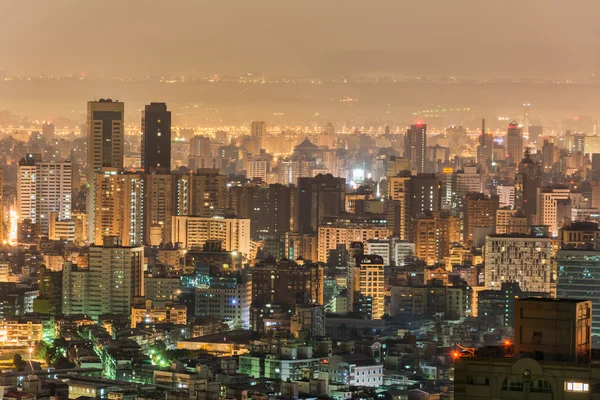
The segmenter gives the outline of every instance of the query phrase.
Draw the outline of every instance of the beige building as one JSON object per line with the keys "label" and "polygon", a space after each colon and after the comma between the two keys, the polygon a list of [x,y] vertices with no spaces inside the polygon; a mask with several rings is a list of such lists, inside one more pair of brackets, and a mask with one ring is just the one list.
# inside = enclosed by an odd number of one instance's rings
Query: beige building
{"label": "beige building", "polygon": [[162,243],[167,243],[171,242],[172,226],[171,228],[173,211],[172,175],[168,174],[146,174],[145,179],[144,193],[145,201],[145,243],[154,246],[158,246]]}
{"label": "beige building", "polygon": [[359,278],[360,282],[359,286],[361,295],[365,297],[372,297],[372,319],[381,319],[384,313],[385,301],[385,290],[384,265],[382,257],[375,255],[366,255],[360,257],[358,261]]}
{"label": "beige building", "polygon": [[330,250],[335,250],[339,244],[344,244],[349,250],[351,242],[366,242],[367,240],[385,238],[391,235],[387,227],[372,225],[353,226],[333,225],[321,225],[318,230],[318,262],[327,262],[328,254]]}
{"label": "beige building", "polygon": [[94,206],[93,243],[98,246],[102,245],[105,236],[119,236],[124,246],[135,246],[143,243],[143,221],[146,208],[143,199],[144,187],[143,176],[139,174],[122,173],[115,169],[104,169],[103,173],[95,174],[95,197]]}
{"label": "beige building", "polygon": [[187,306],[178,305],[161,307],[152,307],[151,301],[147,301],[147,307],[141,308],[131,307],[131,328],[136,328],[138,323],[158,324],[163,323],[172,323],[176,325],[186,325],[187,321]]}
{"label": "beige building", "polygon": [[486,238],[485,255],[485,285],[487,289],[499,290],[502,282],[518,282],[520,287],[523,291],[542,292],[549,293],[552,297],[556,297],[556,270],[551,261],[553,253],[552,242],[551,238],[519,234],[511,234],[509,235],[491,235]]}
{"label": "beige building", "polygon": [[250,219],[213,217],[212,218],[185,216],[173,216],[172,241],[175,243],[181,243],[183,248],[202,247],[207,240],[220,240],[225,251],[237,251],[241,253],[243,257],[249,258],[250,252]]}

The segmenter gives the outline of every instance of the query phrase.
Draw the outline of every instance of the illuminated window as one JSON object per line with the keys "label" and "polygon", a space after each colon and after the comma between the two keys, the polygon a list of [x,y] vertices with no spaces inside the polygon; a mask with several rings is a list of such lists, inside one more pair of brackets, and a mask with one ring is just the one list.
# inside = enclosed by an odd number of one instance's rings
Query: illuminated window
{"label": "illuminated window", "polygon": [[564,390],[571,392],[589,392],[589,384],[585,383],[577,382],[566,382],[566,389]]}

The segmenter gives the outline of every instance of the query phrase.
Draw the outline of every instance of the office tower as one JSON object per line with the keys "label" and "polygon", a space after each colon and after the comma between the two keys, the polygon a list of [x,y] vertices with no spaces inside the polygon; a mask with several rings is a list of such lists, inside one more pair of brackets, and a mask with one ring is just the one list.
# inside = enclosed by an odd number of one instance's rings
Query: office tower
{"label": "office tower", "polygon": [[489,171],[492,165],[493,160],[493,156],[494,138],[492,133],[486,133],[485,119],[482,119],[482,128],[481,133],[479,137],[479,145],[477,151],[477,161],[479,165],[485,168]]}
{"label": "office tower", "polygon": [[324,268],[317,264],[299,263],[289,260],[281,260],[267,259],[255,265],[252,269],[252,306],[272,304],[293,307],[298,304],[305,305],[324,305]]}
{"label": "office tower", "polygon": [[172,230],[171,226],[174,213],[173,182],[173,176],[170,174],[145,174],[144,193],[144,203],[146,207],[145,213],[144,242],[152,246],[157,246],[171,242],[171,236]]}
{"label": "office tower", "polygon": [[532,160],[530,156],[529,150],[526,150],[524,158],[519,164],[517,173],[515,176],[515,208],[523,213],[527,217],[529,222],[533,223],[536,215],[539,211],[537,207],[538,189],[542,187],[542,168],[540,163]]}
{"label": "office tower", "polygon": [[[101,99],[98,101],[92,101],[88,102],[87,114],[88,150],[88,174],[99,173],[104,167],[122,169],[123,168],[124,146],[124,103],[107,99]],[[94,181],[88,177],[88,181]]]}
{"label": "office tower", "polygon": [[571,217],[571,197],[570,189],[563,187],[555,187],[553,188],[538,188],[537,219],[537,224],[540,225],[548,226],[550,234],[555,238],[558,234],[558,228],[562,226],[564,221],[570,221]]}
{"label": "office tower", "polygon": [[290,231],[290,188],[286,186],[277,184],[273,184],[266,187],[255,187],[250,189],[251,195],[251,204],[249,217],[251,221],[251,238],[258,239],[263,235],[284,234]]}
{"label": "office tower", "polygon": [[466,166],[462,169],[457,171],[454,174],[452,182],[452,189],[451,210],[453,211],[453,215],[457,215],[457,212],[463,209],[465,196],[469,193],[477,193],[482,192],[482,187],[483,181],[481,172],[476,166]]}
{"label": "office tower", "polygon": [[144,180],[142,174],[128,173],[119,172],[115,169],[109,169],[105,168],[103,173],[95,174],[94,189],[95,196],[94,203],[95,207],[93,215],[94,221],[94,230],[91,239],[96,246],[102,246],[105,236],[118,237],[124,246],[136,246],[142,244],[144,239],[144,213],[146,209],[144,202]]}
{"label": "office tower", "polygon": [[132,305],[135,298],[144,296],[143,261],[144,256],[143,247],[122,246],[120,237],[105,237],[103,246],[93,245],[89,247],[89,288],[86,314],[96,318],[102,314],[130,315]]}
{"label": "office tower", "polygon": [[373,319],[381,319],[384,313],[385,293],[384,265],[383,260],[380,256],[374,255],[362,255],[357,258],[356,262],[358,270],[359,285],[360,291],[360,296],[364,298],[370,298],[371,309],[369,313]]}
{"label": "office tower", "polygon": [[68,261],[63,264],[62,277],[62,310],[63,314],[68,315],[85,314],[88,310],[88,298],[90,282],[89,281],[90,276],[88,266],[80,266]]}
{"label": "office tower", "polygon": [[195,290],[196,302],[195,311],[195,315],[202,316],[210,316],[225,320],[231,325],[233,329],[249,329],[250,325],[250,317],[249,312],[252,301],[252,283],[250,277],[246,275],[224,275],[212,277],[207,285],[197,286]]}
{"label": "office tower", "polygon": [[531,104],[527,103],[523,105],[524,107],[524,114],[522,127],[523,134],[523,138],[525,142],[529,141],[530,137],[529,132],[529,117],[530,105]]}
{"label": "office tower", "polygon": [[592,344],[590,337],[593,330],[592,301],[581,298],[567,298],[555,299],[533,298],[515,300],[514,321],[513,329],[515,333],[514,348],[514,354],[523,355],[527,354],[537,359],[587,363],[591,361]]}
{"label": "office tower", "polygon": [[312,178],[299,178],[297,190],[297,206],[296,231],[300,233],[317,233],[324,217],[336,217],[345,210],[345,202],[346,182],[344,178],[336,178],[329,174],[325,175],[320,174]]}
{"label": "office tower", "polygon": [[542,292],[549,293],[552,297],[556,297],[555,268],[552,264],[552,238],[521,234],[514,234],[509,236],[497,235],[487,236],[485,254],[486,254],[485,285],[487,289],[499,290],[503,282],[518,282],[521,289],[528,292]]}
{"label": "office tower", "polygon": [[141,164],[143,169],[146,173],[154,172],[169,173],[171,170],[171,112],[167,110],[166,103],[152,103],[146,106],[142,114]]}
{"label": "office tower", "polygon": [[101,173],[103,168],[110,168],[121,170],[124,164],[124,103],[107,99],[101,99],[97,101],[89,101],[87,107],[87,121],[86,125],[87,133],[87,181],[89,189],[86,199],[86,210],[88,214],[88,238],[94,238],[96,228],[94,226],[96,219],[94,215],[96,207],[94,203],[96,198],[95,191],[95,174]]}
{"label": "office tower", "polygon": [[410,171],[403,171],[393,176],[387,176],[387,198],[390,200],[399,202],[399,217],[400,221],[399,226],[399,238],[406,241],[408,237],[407,214],[407,205],[410,204],[407,197],[409,194],[409,182],[411,178],[411,174]]}
{"label": "office tower", "polygon": [[555,268],[557,272],[557,297],[565,299],[587,299],[592,301],[592,318],[593,322],[592,327],[593,343],[600,343],[600,293],[595,289],[600,283],[600,251],[590,246],[583,246],[578,248],[571,245],[564,245],[557,251],[555,261]]}
{"label": "office tower", "polygon": [[251,126],[251,136],[254,138],[258,138],[259,142],[259,150],[267,150],[267,138],[268,134],[267,129],[267,125],[265,121],[252,121]]}
{"label": "office tower", "polygon": [[225,251],[236,251],[240,253],[246,258],[250,257],[250,219],[214,217],[212,218],[191,216],[174,216],[172,226],[172,243],[180,243],[183,248],[201,247],[208,241],[220,240]]}
{"label": "office tower", "polygon": [[523,153],[523,139],[521,130],[518,126],[517,121],[513,121],[509,124],[508,131],[506,137],[506,160],[508,166],[514,166],[517,164]]}
{"label": "office tower", "polygon": [[407,241],[415,242],[416,230],[416,219],[420,216],[433,216],[433,213],[441,210],[441,185],[436,174],[420,174],[412,177],[407,186],[408,196],[405,197],[406,201],[406,209],[405,218],[403,218],[403,223],[407,228]]}
{"label": "office tower", "polygon": [[22,159],[19,163],[17,175],[17,196],[18,212],[21,219],[31,219],[32,223],[39,225],[40,234],[47,235],[49,231],[49,223],[50,213],[55,213],[59,221],[69,220],[71,216],[72,174],[72,166],[70,162],[56,163],[33,162]]}
{"label": "office tower", "polygon": [[473,234],[474,228],[479,227],[492,228],[492,232],[495,227],[496,212],[499,207],[499,200],[498,196],[487,196],[481,193],[470,193],[466,195],[464,213],[464,243],[473,243]]}
{"label": "office tower", "polygon": [[426,172],[425,164],[426,162],[426,136],[427,124],[418,123],[408,128],[406,134],[405,139],[404,158],[408,159],[411,163],[411,168],[418,173],[422,173]]}

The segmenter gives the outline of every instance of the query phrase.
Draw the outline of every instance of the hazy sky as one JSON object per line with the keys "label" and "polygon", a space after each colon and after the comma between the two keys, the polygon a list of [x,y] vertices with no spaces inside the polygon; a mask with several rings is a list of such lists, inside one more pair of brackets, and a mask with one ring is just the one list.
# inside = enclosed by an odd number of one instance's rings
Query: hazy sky
{"label": "hazy sky", "polygon": [[0,69],[9,73],[48,74],[86,73],[93,75],[154,75],[230,73],[235,74],[249,71],[280,75],[332,76],[346,74],[493,76],[587,76],[600,72],[600,1],[595,0],[220,0],[0,0]]}

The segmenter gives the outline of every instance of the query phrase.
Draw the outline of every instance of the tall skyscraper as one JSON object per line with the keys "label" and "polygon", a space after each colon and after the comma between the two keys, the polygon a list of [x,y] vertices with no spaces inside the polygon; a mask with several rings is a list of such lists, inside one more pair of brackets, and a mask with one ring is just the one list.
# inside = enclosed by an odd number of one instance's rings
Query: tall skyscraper
{"label": "tall skyscraper", "polygon": [[540,163],[532,160],[528,148],[525,152],[525,156],[519,164],[517,173],[515,176],[515,208],[523,213],[528,219],[529,223],[533,223],[537,210],[538,189],[542,187],[542,167]]}
{"label": "tall skyscraper", "polygon": [[251,137],[258,138],[259,142],[259,149],[266,149],[267,143],[267,136],[268,134],[267,129],[267,125],[265,121],[252,121],[251,126]]}
{"label": "tall skyscraper", "polygon": [[426,162],[426,138],[427,124],[417,123],[409,128],[406,133],[405,140],[404,157],[409,160],[410,160],[412,169],[417,171],[417,173],[422,173],[426,172],[425,164]]}
{"label": "tall skyscraper", "polygon": [[480,166],[489,170],[493,161],[493,156],[494,138],[492,133],[487,133],[486,130],[485,119],[482,119],[482,129],[481,133],[479,137],[479,145],[477,151],[477,161]]}
{"label": "tall skyscraper", "polygon": [[171,226],[174,213],[174,204],[177,200],[173,198],[173,176],[170,174],[145,174],[144,194],[146,210],[144,214],[145,220],[145,226],[144,230],[145,236],[145,243],[154,246],[171,242],[171,235],[172,231]]}
{"label": "tall skyscraper", "polygon": [[432,217],[434,212],[439,212],[441,208],[441,185],[437,174],[418,174],[420,175],[412,176],[407,186],[406,204],[406,211],[402,223],[406,226],[407,238],[409,241],[414,242],[416,233],[416,218],[423,216]]}
{"label": "tall skyscraper", "polygon": [[506,157],[507,165],[512,166],[516,165],[516,164],[521,157],[523,153],[523,141],[522,132],[518,125],[516,121],[512,121],[509,125],[507,134],[506,139]]}
{"label": "tall skyscraper", "polygon": [[297,227],[296,231],[300,233],[316,233],[324,217],[336,217],[345,210],[345,204],[346,182],[344,178],[337,178],[329,174],[325,175],[320,174],[315,177],[309,178],[299,178],[297,190],[297,216],[296,221]]}
{"label": "tall skyscraper", "polygon": [[89,101],[87,109],[87,122],[86,126],[87,134],[87,179],[89,190],[86,200],[86,207],[88,215],[88,238],[93,239],[95,235],[95,193],[95,174],[101,173],[103,168],[110,168],[122,170],[124,163],[124,103],[107,99],[101,99],[97,101]]}
{"label": "tall skyscraper", "polygon": [[167,110],[166,103],[153,103],[146,105],[142,115],[142,124],[141,161],[142,167],[145,172],[156,172],[169,173],[171,170],[171,112]]}

